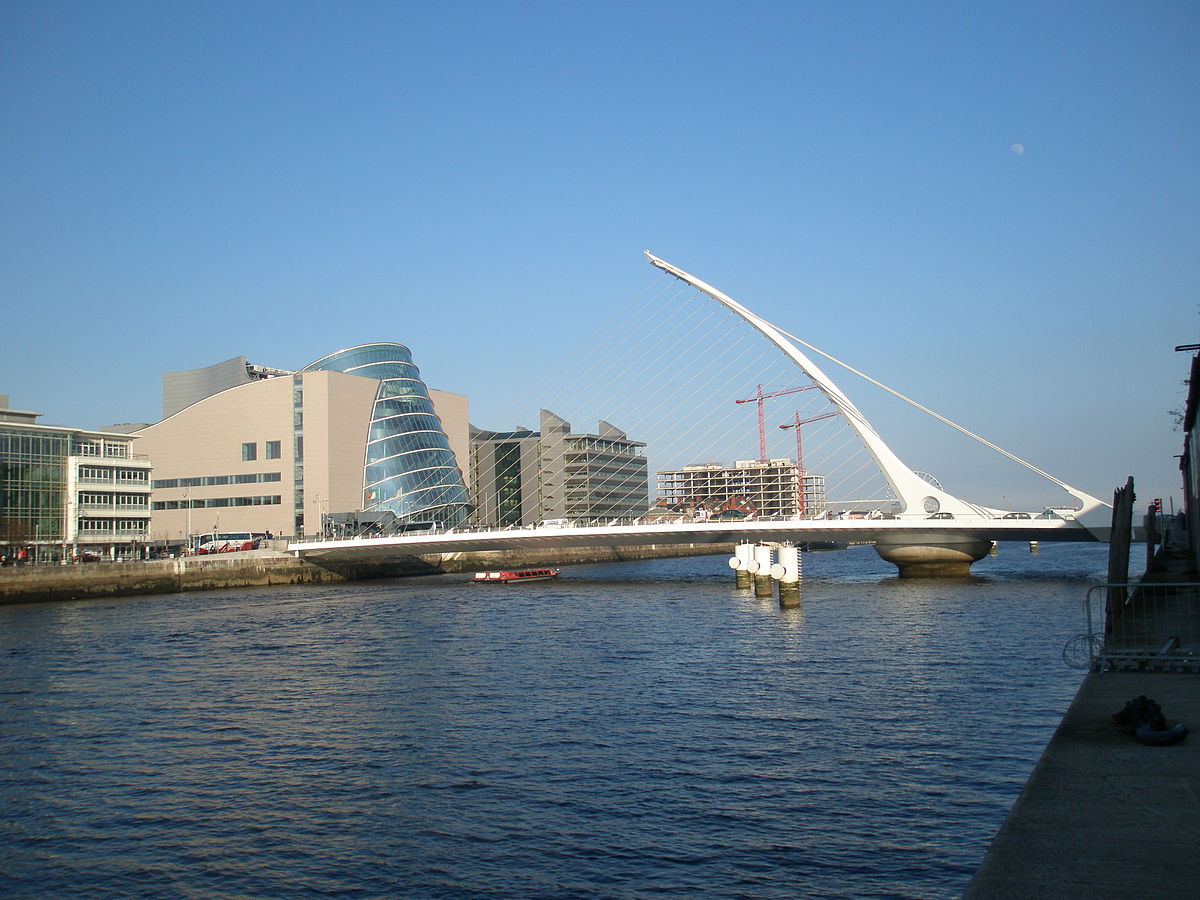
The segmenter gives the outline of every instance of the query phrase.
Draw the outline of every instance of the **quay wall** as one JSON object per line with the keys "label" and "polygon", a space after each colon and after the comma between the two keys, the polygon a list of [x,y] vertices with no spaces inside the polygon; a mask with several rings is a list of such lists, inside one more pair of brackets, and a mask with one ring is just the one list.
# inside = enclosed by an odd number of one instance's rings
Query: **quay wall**
{"label": "quay wall", "polygon": [[290,554],[270,551],[250,551],[243,553],[162,560],[79,564],[67,566],[32,566],[0,570],[0,604],[40,602],[249,587],[332,583],[358,579],[394,577],[437,572],[437,567],[415,557],[384,564],[321,566],[298,559]]}
{"label": "quay wall", "polygon": [[468,572],[513,568],[545,566],[555,567],[581,564],[719,555],[732,555],[732,546],[708,544],[666,545],[653,545],[621,547],[563,548],[542,551],[514,550],[444,554],[440,557],[439,568],[445,573]]}
{"label": "quay wall", "polygon": [[727,548],[705,545],[564,549],[551,552],[503,551],[403,557],[382,562],[311,562],[280,551],[265,550],[164,560],[0,568],[0,605],[238,588],[335,583],[348,581],[476,571],[510,567],[545,566],[722,554]]}

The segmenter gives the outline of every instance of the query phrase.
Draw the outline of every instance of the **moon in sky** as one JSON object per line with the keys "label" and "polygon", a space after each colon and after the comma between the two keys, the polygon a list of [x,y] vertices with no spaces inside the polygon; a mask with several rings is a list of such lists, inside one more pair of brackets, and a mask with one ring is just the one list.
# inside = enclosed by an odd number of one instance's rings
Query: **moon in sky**
{"label": "moon in sky", "polygon": [[1025,150],[1023,144],[1019,143],[1015,143],[1011,145],[1011,149],[1014,154],[1019,156],[1023,154]]}

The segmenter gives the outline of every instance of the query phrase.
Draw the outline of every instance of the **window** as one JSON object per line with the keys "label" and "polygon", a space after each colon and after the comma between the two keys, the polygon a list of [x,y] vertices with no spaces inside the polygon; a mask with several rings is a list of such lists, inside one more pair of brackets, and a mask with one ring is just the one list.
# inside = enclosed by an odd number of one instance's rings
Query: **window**
{"label": "window", "polygon": [[275,440],[277,441],[267,441],[265,444],[265,459],[277,459],[281,458],[281,441]]}
{"label": "window", "polygon": [[[236,507],[270,505],[280,505],[282,501],[281,495],[192,499],[189,508],[196,509]],[[151,508],[155,511],[189,509],[188,500],[171,500],[169,501],[155,501]]]}
{"label": "window", "polygon": [[186,477],[154,480],[151,485],[154,489],[177,488],[265,482],[281,482],[281,472],[272,473],[255,473],[228,475]]}
{"label": "window", "polygon": [[257,459],[257,442],[247,442],[242,444],[242,461],[252,461]]}

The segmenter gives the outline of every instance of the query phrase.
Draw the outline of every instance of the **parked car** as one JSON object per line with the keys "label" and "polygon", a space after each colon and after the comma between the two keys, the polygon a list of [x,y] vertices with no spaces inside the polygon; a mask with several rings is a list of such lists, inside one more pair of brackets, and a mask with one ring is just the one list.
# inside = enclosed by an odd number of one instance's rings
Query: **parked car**
{"label": "parked car", "polygon": [[1021,512],[1011,512],[1006,514],[1001,518],[1006,519],[1031,519],[1032,517],[1029,513]]}
{"label": "parked car", "polygon": [[955,514],[948,512],[938,512],[933,514],[927,517],[930,519],[953,519]]}

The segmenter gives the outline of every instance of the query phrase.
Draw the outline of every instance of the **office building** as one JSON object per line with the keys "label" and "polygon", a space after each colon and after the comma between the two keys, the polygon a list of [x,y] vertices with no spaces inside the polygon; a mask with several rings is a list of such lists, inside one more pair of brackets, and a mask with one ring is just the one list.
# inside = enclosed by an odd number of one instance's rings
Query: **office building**
{"label": "office building", "polygon": [[0,557],[7,561],[54,561],[84,557],[121,558],[145,556],[149,538],[151,461],[143,454],[134,452],[135,438],[126,435],[39,424],[40,413],[10,409],[8,395],[0,395]]}
{"label": "office building", "polygon": [[570,422],[544,409],[539,414],[539,430],[500,432],[471,429],[471,465],[475,514],[473,521],[484,526],[534,525],[547,521],[567,520],[574,523],[605,523],[615,520],[630,520],[642,516],[647,509],[649,480],[643,442],[629,440],[628,435],[608,422],[601,421],[595,434],[572,434]]}

